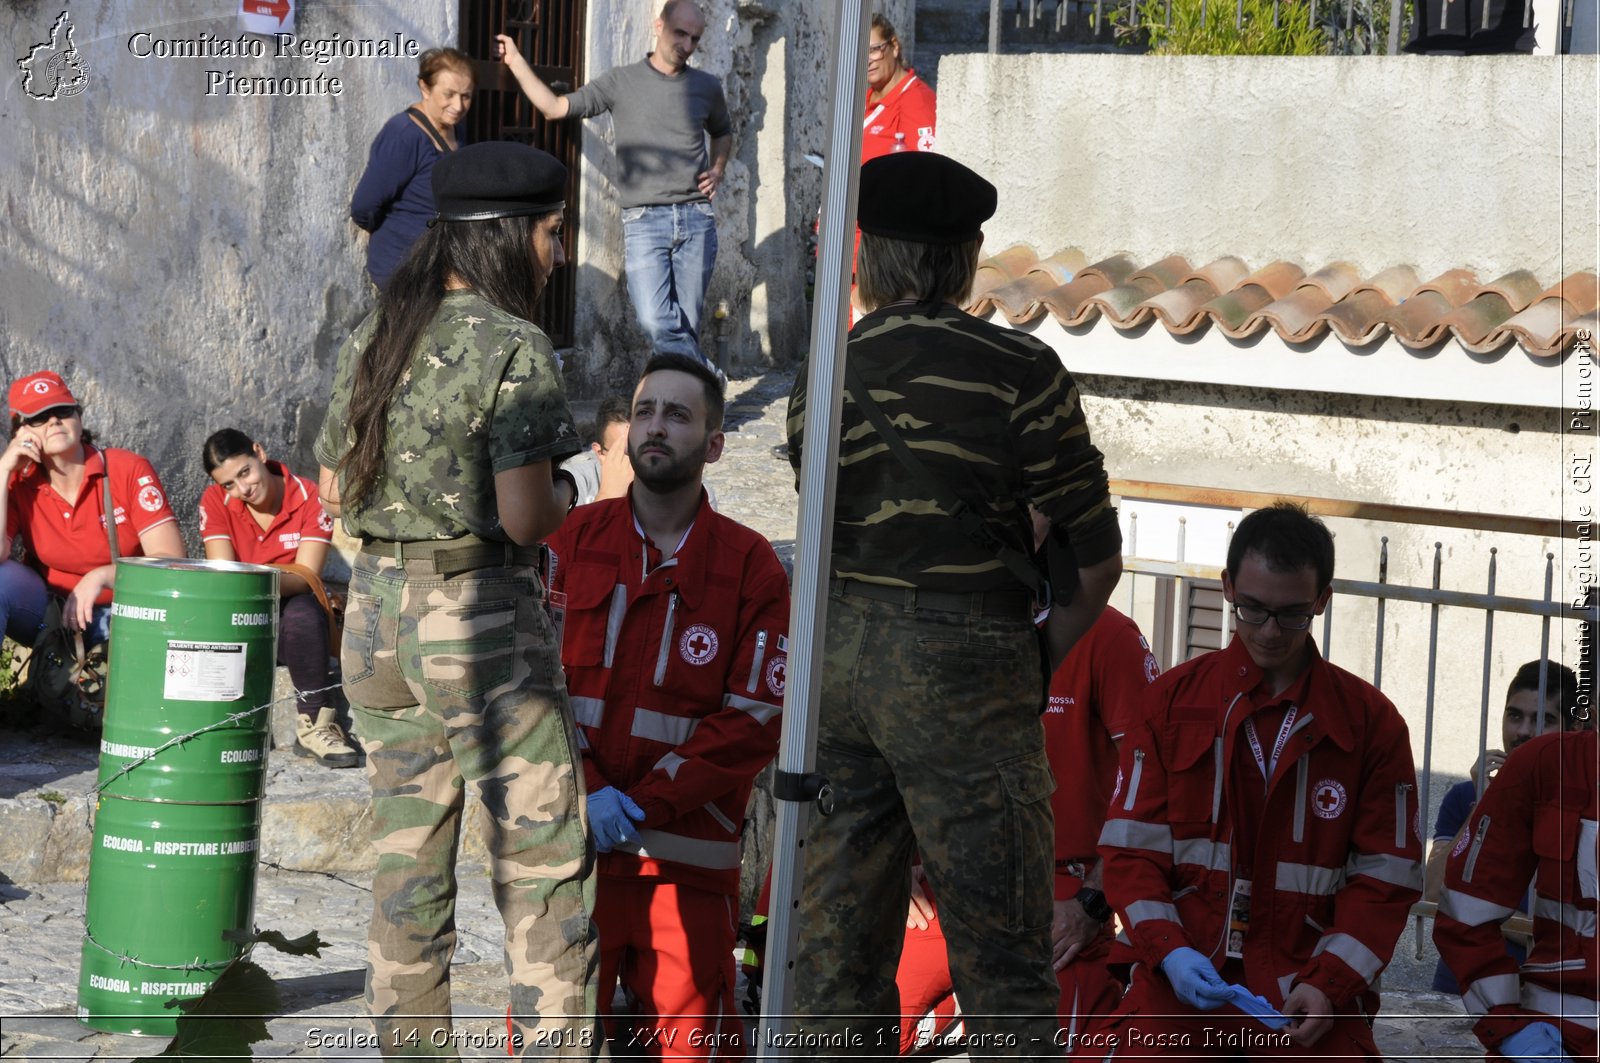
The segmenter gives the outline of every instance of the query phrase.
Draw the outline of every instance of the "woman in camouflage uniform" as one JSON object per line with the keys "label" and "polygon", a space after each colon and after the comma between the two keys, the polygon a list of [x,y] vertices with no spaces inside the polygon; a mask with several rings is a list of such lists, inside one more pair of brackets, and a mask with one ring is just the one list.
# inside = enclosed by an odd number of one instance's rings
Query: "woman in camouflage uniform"
{"label": "woman in camouflage uniform", "polygon": [[377,855],[366,992],[385,1055],[453,1057],[448,969],[454,948],[455,861],[466,781],[484,804],[495,894],[505,925],[516,1055],[592,1056],[596,952],[590,915],[594,900],[574,727],[537,563],[539,541],[559,527],[573,500],[573,483],[551,469],[580,448],[549,340],[529,319],[549,275],[565,262],[561,241],[566,170],[554,157],[523,145],[500,142],[467,147],[438,161],[433,174],[438,217],[340,353],[328,417],[316,444],[325,503],[363,543],[353,571],[342,653],[344,683],[368,757]]}

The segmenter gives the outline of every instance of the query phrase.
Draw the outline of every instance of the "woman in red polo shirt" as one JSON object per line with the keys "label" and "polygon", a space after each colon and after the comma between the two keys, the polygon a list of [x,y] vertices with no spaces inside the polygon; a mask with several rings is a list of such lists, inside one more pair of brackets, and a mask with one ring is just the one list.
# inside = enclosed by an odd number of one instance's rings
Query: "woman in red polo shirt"
{"label": "woman in red polo shirt", "polygon": [[[203,446],[203,466],[214,481],[199,501],[199,523],[206,559],[269,565],[299,565],[320,576],[331,542],[333,521],[320,504],[317,485],[268,459],[263,447],[235,428],[212,433]],[[281,574],[277,660],[288,667],[298,700],[295,752],[328,767],[353,767],[360,757],[336,722],[337,710],[330,702],[329,646],[327,617],[309,582],[301,574],[285,571]]]}
{"label": "woman in red polo shirt", "polygon": [[[63,598],[62,619],[71,630],[82,630],[89,646],[107,640],[114,571],[106,529],[103,481],[110,480],[119,555],[183,558],[185,551],[176,520],[156,471],[144,457],[126,450],[96,447],[83,427],[81,406],[58,374],[44,370],[15,381],[9,389],[11,439],[0,457],[0,557],[9,558],[0,564],[0,623],[9,637],[30,647],[41,632],[50,594]],[[12,540],[21,536],[28,549],[29,565],[9,560]]]}

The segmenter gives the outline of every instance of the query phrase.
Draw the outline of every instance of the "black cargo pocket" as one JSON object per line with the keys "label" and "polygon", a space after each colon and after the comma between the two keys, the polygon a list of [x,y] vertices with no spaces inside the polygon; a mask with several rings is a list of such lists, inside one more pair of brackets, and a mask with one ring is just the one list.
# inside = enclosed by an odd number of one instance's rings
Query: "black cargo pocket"
{"label": "black cargo pocket", "polygon": [[[453,588],[442,593],[459,593],[459,600],[421,609],[418,618],[418,637],[421,671],[424,681],[435,689],[473,699],[511,681],[515,663],[514,649],[518,614],[516,598],[494,598],[478,600],[477,587]],[[501,594],[510,588],[503,585],[493,587],[493,593]]]}
{"label": "black cargo pocket", "polygon": [[1042,751],[1001,761],[997,766],[1004,808],[1007,880],[1007,930],[1017,933],[1033,932],[1051,923],[1054,878],[1051,867],[1054,849],[1053,823],[1049,799],[1056,786],[1046,754]]}

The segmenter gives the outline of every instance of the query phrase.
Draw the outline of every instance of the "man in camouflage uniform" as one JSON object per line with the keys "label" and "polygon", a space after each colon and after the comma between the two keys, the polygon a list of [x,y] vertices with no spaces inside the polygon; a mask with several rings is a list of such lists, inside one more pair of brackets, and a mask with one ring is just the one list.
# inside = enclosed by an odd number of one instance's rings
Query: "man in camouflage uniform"
{"label": "man in camouflage uniform", "polygon": [[[939,900],[956,994],[964,1005],[971,1058],[1055,1055],[1057,984],[1051,968],[1052,868],[1051,776],[1039,717],[1043,686],[1029,593],[988,547],[976,544],[882,442],[847,392],[843,408],[816,769],[834,786],[836,810],[811,822],[801,903],[795,1005],[803,1031],[847,1037],[857,1052],[893,1051],[898,1010],[895,978],[910,890],[907,870],[915,847]],[[900,153],[867,162],[861,173],[859,291],[872,310],[851,329],[846,362],[932,476],[973,507],[996,540],[1024,553],[1031,542],[1030,503],[1071,538],[1082,586],[1059,620],[1070,639],[1094,623],[1120,573],[1120,538],[1099,451],[1091,445],[1074,384],[1048,346],[1026,335],[989,325],[957,309],[969,291],[984,222],[997,205],[994,186],[960,164],[932,153]],[[803,377],[790,398],[790,458],[799,468],[806,397]]]}
{"label": "man in camouflage uniform", "polygon": [[[391,280],[378,308],[341,350],[329,412],[314,450],[323,467],[323,498],[364,544],[354,566],[342,651],[345,686],[367,754],[377,864],[366,993],[385,1055],[453,1058],[448,969],[455,946],[455,861],[467,783],[483,803],[495,898],[503,919],[517,1055],[590,1057],[596,1052],[592,853],[587,847],[576,737],[533,543],[558,526],[573,497],[571,481],[553,485],[550,467],[579,448],[550,342],[538,328],[491,301],[485,291],[515,291],[520,281],[504,261],[531,247],[538,287],[561,260],[559,208],[566,169],[543,152],[510,142],[470,146],[440,161],[433,174],[441,221]],[[383,388],[382,320],[429,291],[438,308],[406,358],[390,363],[392,389],[378,425],[385,435],[379,474],[363,493],[349,458],[357,450],[356,386]],[[501,240],[487,270],[506,269],[510,278],[470,276],[472,240]],[[464,234],[469,225],[498,226],[495,236]]]}

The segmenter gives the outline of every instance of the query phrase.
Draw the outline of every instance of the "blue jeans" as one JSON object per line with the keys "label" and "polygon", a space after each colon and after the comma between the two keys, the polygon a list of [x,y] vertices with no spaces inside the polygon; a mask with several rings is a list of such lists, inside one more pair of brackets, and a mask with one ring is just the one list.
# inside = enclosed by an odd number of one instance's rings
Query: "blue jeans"
{"label": "blue jeans", "polygon": [[623,212],[625,243],[625,266],[629,292],[638,320],[650,338],[654,353],[682,353],[709,364],[698,343],[703,302],[713,269],[717,248],[714,208],[709,201],[626,208]]}
{"label": "blue jeans", "polygon": [[14,560],[7,559],[0,563],[0,631],[22,646],[33,646],[43,626],[49,599],[49,593],[41,576],[32,568]]}

